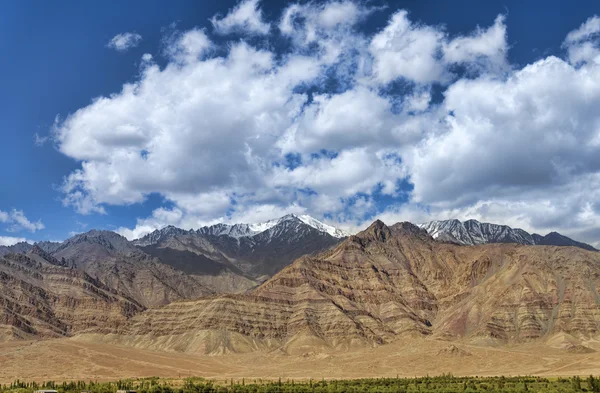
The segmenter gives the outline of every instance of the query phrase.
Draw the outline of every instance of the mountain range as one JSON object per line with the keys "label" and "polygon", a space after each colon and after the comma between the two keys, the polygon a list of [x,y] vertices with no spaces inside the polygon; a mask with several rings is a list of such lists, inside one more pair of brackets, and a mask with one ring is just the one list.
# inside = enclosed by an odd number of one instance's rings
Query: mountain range
{"label": "mountain range", "polygon": [[62,242],[19,243],[8,247],[0,247],[0,303],[4,308],[0,321],[7,337],[51,337],[79,333],[97,325],[78,322],[78,317],[87,315],[78,308],[88,306],[91,312],[98,311],[98,317],[110,319],[110,323],[101,323],[103,328],[120,322],[136,313],[176,301],[223,293],[243,292],[258,285],[302,255],[319,251],[335,245],[346,233],[306,216],[288,215],[262,224],[217,225],[190,231],[168,226],[133,242],[114,232],[94,230],[77,235]]}
{"label": "mountain range", "polygon": [[456,219],[450,219],[452,220],[432,221],[419,226],[426,230],[434,239],[447,242],[464,245],[473,245],[493,243],[514,243],[528,245],[541,245],[572,246],[594,251],[598,251],[596,248],[588,244],[579,242],[562,235],[556,232],[552,232],[544,236],[537,234],[531,234],[519,228],[512,228],[508,226],[488,223],[482,223],[473,219],[462,222]]}
{"label": "mountain range", "polygon": [[436,241],[423,229],[406,222],[388,226],[377,220],[367,229],[318,254],[303,256],[258,287],[245,294],[229,294],[173,303],[137,314],[108,334],[87,333],[82,339],[154,349],[210,354],[264,350],[295,354],[378,346],[403,338],[411,338],[417,346],[418,339],[464,340],[482,345],[500,345],[554,338],[568,341],[569,345],[583,339],[598,338],[600,315],[598,291],[600,283],[600,253],[571,247],[531,246],[516,244],[488,244],[468,247]]}
{"label": "mountain range", "polygon": [[256,224],[238,224],[232,225],[220,224],[187,231],[170,226],[153,232],[140,239],[131,242],[149,254],[159,257],[166,263],[190,273],[207,273],[206,269],[213,269],[219,267],[229,272],[255,280],[261,281],[269,277],[301,256],[330,247],[349,234],[341,230],[320,222],[312,217],[289,214],[278,219]]}
{"label": "mountain range", "polygon": [[[600,282],[600,254],[560,235],[549,234],[543,237],[505,226],[467,221],[436,222],[418,226],[405,222],[389,226],[379,221],[353,236],[305,216],[289,215],[260,224],[215,225],[192,231],[169,226],[131,242],[115,232],[93,230],[60,242],[22,243],[0,249],[0,340],[69,337],[155,349],[214,354],[276,349],[288,354],[379,345],[404,337],[462,340],[494,345],[535,340],[561,334],[570,336],[570,342],[585,338],[598,338],[600,315],[598,289]],[[544,246],[543,242],[562,243]]]}

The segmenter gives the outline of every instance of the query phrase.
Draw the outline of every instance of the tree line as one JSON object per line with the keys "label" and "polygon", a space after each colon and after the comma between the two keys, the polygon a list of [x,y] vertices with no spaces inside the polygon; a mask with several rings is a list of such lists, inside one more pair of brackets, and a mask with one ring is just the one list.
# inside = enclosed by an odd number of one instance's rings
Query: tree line
{"label": "tree line", "polygon": [[26,382],[17,380],[9,384],[0,385],[0,393],[31,393],[36,390],[56,390],[60,393],[114,393],[118,390],[134,390],[138,393],[305,393],[460,393],[473,393],[477,392],[488,393],[521,393],[525,392],[538,393],[566,393],[589,392],[600,393],[600,378],[592,376],[585,378],[578,377],[564,378],[548,378],[527,376],[513,377],[457,377],[449,374],[439,376],[412,378],[377,378],[346,380],[305,380],[301,381],[287,380],[263,380],[213,381],[200,378],[189,378],[182,380],[161,379],[156,377],[136,379],[120,380],[115,382],[75,381],[57,383],[53,381],[37,382]]}

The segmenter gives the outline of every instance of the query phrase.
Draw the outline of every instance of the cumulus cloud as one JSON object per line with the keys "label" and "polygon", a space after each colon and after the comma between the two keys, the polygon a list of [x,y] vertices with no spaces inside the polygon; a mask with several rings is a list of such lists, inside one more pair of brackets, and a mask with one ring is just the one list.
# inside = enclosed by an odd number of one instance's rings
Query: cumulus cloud
{"label": "cumulus cloud", "polygon": [[507,59],[508,46],[505,20],[505,16],[499,15],[492,26],[486,29],[477,28],[475,32],[470,35],[457,37],[443,44],[443,60],[449,64],[468,64],[472,67],[477,67],[487,72],[494,71],[498,72],[508,68]]}
{"label": "cumulus cloud", "polygon": [[284,35],[295,39],[298,43],[302,42],[305,44],[313,42],[322,36],[330,34],[340,28],[344,29],[353,26],[374,11],[376,9],[369,8],[351,1],[332,1],[319,4],[293,4],[287,7],[283,12],[279,25],[280,32]]}
{"label": "cumulus cloud", "polygon": [[300,4],[294,3],[283,10],[278,27],[282,36],[288,39],[296,51],[302,53],[317,53],[325,64],[335,64],[335,68],[330,71],[335,73],[339,79],[347,78],[352,79],[361,74],[365,64],[365,56],[368,44],[366,37],[357,32],[356,25],[378,9],[374,8],[352,1],[326,1],[328,2]]}
{"label": "cumulus cloud", "polygon": [[220,18],[215,15],[211,20],[216,32],[220,34],[228,34],[235,32],[264,35],[268,33],[270,29],[270,24],[263,21],[262,12],[258,4],[260,0],[243,0],[224,17]]}
{"label": "cumulus cloud", "polygon": [[[183,33],[173,33],[166,41],[167,45],[164,53],[169,57],[172,62],[181,64],[186,63],[190,63],[196,61],[208,52],[213,47],[212,43],[204,31],[197,29],[192,29]],[[153,58],[150,54],[144,54],[142,57],[142,65],[145,67],[151,66]]]}
{"label": "cumulus cloud", "polygon": [[[204,29],[194,29],[174,34],[166,41],[167,64],[160,68],[148,54],[143,57],[139,78],[108,97],[99,97],[56,123],[53,135],[60,152],[81,162],[81,167],[66,176],[62,187],[64,203],[85,214],[107,212],[107,206],[141,203],[151,194],[158,193],[169,203],[137,221],[136,227],[118,229],[130,239],[169,224],[191,229],[217,222],[261,221],[291,212],[312,214],[352,231],[374,219],[423,221],[456,217],[500,222],[539,232],[557,230],[585,241],[596,242],[599,234],[600,144],[600,65],[587,56],[585,61],[550,56],[520,68],[509,63],[508,21],[502,14],[488,24],[453,36],[440,27],[413,21],[406,10],[394,10],[386,25],[370,36],[360,30],[360,23],[374,11],[361,3],[349,1],[289,4],[277,18],[279,32],[290,44],[282,51],[251,44],[252,40],[233,40],[219,47]],[[265,23],[257,1],[240,2],[227,16],[212,19],[216,29],[219,22],[252,36]],[[594,17],[564,39],[567,50],[588,42],[594,49],[598,31]],[[441,97],[432,98],[437,88],[442,89]],[[264,34],[275,34],[275,29],[264,29]]]}
{"label": "cumulus cloud", "polygon": [[8,231],[12,232],[16,232],[26,230],[32,233],[45,228],[43,224],[39,219],[37,222],[32,222],[27,218],[22,210],[13,209],[9,212],[0,210],[0,223],[8,225]]}
{"label": "cumulus cloud", "polygon": [[504,16],[499,15],[492,26],[487,29],[478,28],[469,35],[456,37],[450,40],[442,28],[420,24],[410,20],[408,11],[402,10],[393,14],[387,26],[372,38],[369,49],[373,57],[373,76],[379,83],[386,84],[396,80],[401,79],[420,84],[430,84],[436,82],[446,83],[452,79],[448,66],[455,64],[460,64],[488,73],[494,73],[504,70],[507,66],[506,56],[508,49]]}
{"label": "cumulus cloud", "polygon": [[449,87],[445,94],[445,101],[439,110],[444,122],[438,134],[431,135],[410,154],[405,157],[415,185],[413,197],[419,203],[452,205],[470,203],[492,195],[498,196],[523,195],[527,190],[558,186],[572,182],[580,177],[595,173],[600,169],[600,159],[597,155],[600,119],[594,109],[600,100],[600,68],[595,67],[575,69],[564,61],[555,57],[549,57],[519,70],[506,80],[483,78],[459,81]]}
{"label": "cumulus cloud", "polygon": [[120,52],[123,52],[135,47],[141,42],[142,38],[140,34],[128,32],[124,32],[126,33],[121,33],[116,35],[107,43],[107,47],[114,49]]}
{"label": "cumulus cloud", "polygon": [[418,83],[430,83],[446,79],[447,72],[441,61],[441,50],[440,45],[445,37],[443,31],[431,26],[415,24],[408,19],[408,12],[403,10],[394,14],[386,27],[380,32],[374,36],[370,44],[370,50],[374,58],[374,76],[381,84],[386,84],[399,78],[403,78]]}

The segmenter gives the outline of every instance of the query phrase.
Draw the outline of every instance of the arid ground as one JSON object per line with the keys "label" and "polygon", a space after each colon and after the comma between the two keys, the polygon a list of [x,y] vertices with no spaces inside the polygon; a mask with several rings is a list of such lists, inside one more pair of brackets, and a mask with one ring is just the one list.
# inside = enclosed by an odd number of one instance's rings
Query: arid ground
{"label": "arid ground", "polygon": [[[115,380],[121,378],[155,376],[175,378],[198,376],[214,379],[292,378],[301,379],[381,377],[435,375],[446,373],[457,375],[542,375],[549,376],[598,374],[600,370],[600,352],[574,353],[545,344],[525,344],[498,348],[477,346],[434,340],[405,340],[378,347],[347,352],[308,354],[301,356],[290,356],[279,352],[240,354],[213,356],[191,355],[169,352],[157,352],[112,345],[85,342],[72,339],[28,342],[20,341],[0,344],[0,383],[8,383],[17,378],[24,380]],[[587,342],[587,348],[600,348],[600,342]]]}

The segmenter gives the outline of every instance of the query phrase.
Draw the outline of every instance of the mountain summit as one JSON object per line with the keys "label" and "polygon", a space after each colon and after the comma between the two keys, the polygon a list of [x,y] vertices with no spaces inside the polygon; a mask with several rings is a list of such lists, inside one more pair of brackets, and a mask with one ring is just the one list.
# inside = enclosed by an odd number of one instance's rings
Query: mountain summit
{"label": "mountain summit", "polygon": [[[254,285],[265,280],[301,256],[323,250],[336,244],[343,238],[350,236],[345,232],[306,215],[289,214],[280,218],[254,224],[218,224],[197,229],[184,230],[171,226],[158,230],[132,242],[149,254],[158,257],[165,263],[191,274],[205,274],[208,270],[221,277],[224,268],[230,277],[234,277],[238,283],[251,284],[245,279],[250,279]],[[226,285],[240,289],[247,289],[246,285]]]}
{"label": "mountain summit", "polygon": [[170,225],[159,230],[153,232],[133,241],[136,246],[147,246],[158,243],[166,239],[176,236],[195,234],[199,235],[220,236],[226,236],[238,239],[244,237],[252,237],[268,231],[279,225],[294,223],[299,230],[304,225],[308,226],[320,232],[325,233],[335,238],[340,239],[349,236],[347,232],[324,223],[308,215],[303,215],[289,214],[280,218],[258,223],[245,223],[229,224],[221,223],[209,226],[205,226],[195,230],[191,229],[187,231]]}
{"label": "mountain summit", "polygon": [[544,236],[537,234],[530,234],[524,230],[503,225],[488,223],[482,223],[473,219],[462,222],[456,219],[449,219],[451,220],[432,221],[419,226],[424,229],[436,240],[464,245],[473,245],[493,243],[516,243],[526,245],[539,245],[572,246],[581,248],[592,251],[599,251],[591,245],[576,241],[556,232],[552,232]]}

